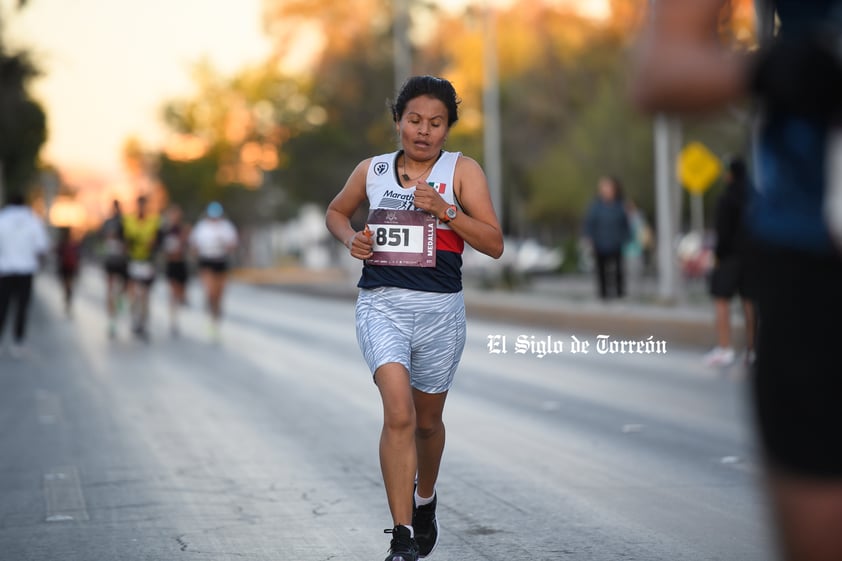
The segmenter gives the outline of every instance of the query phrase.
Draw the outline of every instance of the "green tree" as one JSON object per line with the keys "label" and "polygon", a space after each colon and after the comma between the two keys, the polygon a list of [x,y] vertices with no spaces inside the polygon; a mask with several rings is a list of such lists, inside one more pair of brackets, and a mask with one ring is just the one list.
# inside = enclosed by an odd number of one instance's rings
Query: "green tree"
{"label": "green tree", "polygon": [[[608,172],[621,176],[645,208],[652,199],[645,187],[651,184],[651,134],[648,122],[634,114],[625,99],[623,60],[629,39],[628,30],[610,21],[594,22],[548,2],[521,2],[496,15],[503,141],[504,209],[499,209],[506,231],[514,235],[538,236],[553,244],[576,232],[581,215],[594,190],[597,177]],[[443,72],[460,84],[467,124],[462,141],[476,151],[483,120],[475,117],[481,106],[482,72],[482,20],[470,12],[444,20],[423,54],[429,61],[443,62]],[[630,18],[635,7],[629,2],[616,4]]]}
{"label": "green tree", "polygon": [[273,207],[282,199],[278,171],[288,159],[282,151],[287,139],[316,119],[317,110],[300,91],[300,84],[278,72],[276,65],[270,62],[253,68],[245,68],[229,79],[220,75],[207,63],[199,63],[193,71],[198,94],[195,98],[169,101],[164,108],[164,119],[173,133],[172,139],[158,157],[158,177],[165,186],[171,199],[189,212],[196,213],[212,200],[223,201],[235,220],[252,221],[256,218],[272,218],[283,212]]}
{"label": "green tree", "polygon": [[[260,191],[276,189],[285,205],[275,216],[289,214],[304,201],[327,205],[358,161],[370,155],[395,149],[396,141],[387,105],[394,93],[392,6],[389,0],[363,0],[349,4],[324,0],[266,0],[266,31],[276,41],[277,51],[267,63],[227,79],[202,70],[196,74],[198,97],[169,104],[167,121],[173,131],[200,139],[206,148],[192,160],[162,159],[161,175],[175,197],[221,198],[224,193],[250,193],[247,184],[239,173],[247,146],[270,145],[277,149],[278,167],[263,171]],[[516,2],[496,15],[503,132],[503,208],[499,210],[508,234],[538,236],[553,244],[578,235],[582,215],[594,192],[598,176],[608,173],[619,176],[627,191],[650,218],[654,215],[652,123],[632,110],[627,100],[625,67],[636,23],[642,21],[644,4],[636,0],[612,0],[613,16],[605,21],[591,21],[553,2]],[[464,13],[438,12],[421,2],[415,2],[411,13],[426,18],[425,33],[413,32],[414,72],[440,75],[452,80],[461,97],[460,120],[448,138],[448,149],[459,150],[483,162],[482,70],[484,17],[468,8]],[[714,152],[725,153],[743,145],[728,123],[734,120],[729,115],[701,123],[688,123],[685,139],[698,135]],[[296,56],[299,34],[317,29],[324,39],[305,76],[285,74],[280,63]]]}
{"label": "green tree", "polygon": [[[27,52],[9,52],[5,47],[0,34],[0,188],[4,188],[8,192],[22,193],[27,189],[36,173],[38,166],[38,155],[42,146],[46,140],[46,116],[40,105],[32,99],[28,91],[29,81],[38,73]],[[19,2],[22,7],[26,2]]]}
{"label": "green tree", "polygon": [[316,202],[325,205],[341,188],[356,164],[362,159],[380,151],[394,150],[396,143],[387,103],[394,95],[391,2],[384,0],[367,0],[350,3],[326,1],[269,0],[267,14],[267,28],[273,36],[278,37],[282,55],[296,29],[303,23],[316,26],[325,38],[324,47],[313,65],[305,93],[315,106],[326,108],[326,119],[322,125],[299,130],[284,146],[290,162],[279,175],[292,200],[300,202]]}
{"label": "green tree", "polygon": [[[355,165],[374,151],[393,149],[395,142],[386,101],[393,95],[391,42],[389,20],[377,16],[388,3],[378,0],[352,4],[308,2],[268,2],[267,28],[280,44],[278,54],[263,65],[241,71],[231,79],[220,76],[205,64],[199,65],[193,75],[199,94],[191,99],[170,101],[164,109],[165,121],[174,134],[201,142],[206,148],[186,158],[164,149],[159,158],[159,176],[173,200],[188,208],[211,199],[254,198],[284,203],[269,214],[282,219],[306,201],[326,204],[341,187]],[[317,25],[326,31],[327,42],[306,78],[278,70],[290,43],[289,35],[305,23]],[[259,171],[260,181],[255,182],[245,155],[257,145],[276,151],[277,163]],[[275,191],[265,196],[253,191]]]}

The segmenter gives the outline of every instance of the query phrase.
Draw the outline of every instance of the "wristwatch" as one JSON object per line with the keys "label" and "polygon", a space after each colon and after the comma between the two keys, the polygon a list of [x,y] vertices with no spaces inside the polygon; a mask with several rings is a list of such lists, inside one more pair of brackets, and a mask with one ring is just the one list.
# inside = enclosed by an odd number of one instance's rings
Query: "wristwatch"
{"label": "wristwatch", "polygon": [[444,223],[450,222],[452,220],[456,218],[457,214],[457,209],[456,205],[449,205],[442,216],[439,217],[440,221]]}

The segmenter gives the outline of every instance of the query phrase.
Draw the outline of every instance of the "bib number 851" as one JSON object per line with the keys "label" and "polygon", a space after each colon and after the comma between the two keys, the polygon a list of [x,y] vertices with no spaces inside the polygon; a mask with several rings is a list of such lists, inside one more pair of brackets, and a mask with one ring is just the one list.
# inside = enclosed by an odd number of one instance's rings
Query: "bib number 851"
{"label": "bib number 851", "polygon": [[384,253],[419,253],[423,252],[424,244],[424,230],[421,226],[401,224],[384,224],[370,224],[373,237],[373,251]]}
{"label": "bib number 851", "polygon": [[377,266],[399,266],[436,267],[436,218],[427,213],[408,210],[374,209],[369,214],[368,226],[372,242],[372,257],[367,260],[367,264]]}
{"label": "bib number 851", "polygon": [[410,230],[406,227],[378,227],[375,232],[375,245],[381,247],[408,247],[410,244]]}

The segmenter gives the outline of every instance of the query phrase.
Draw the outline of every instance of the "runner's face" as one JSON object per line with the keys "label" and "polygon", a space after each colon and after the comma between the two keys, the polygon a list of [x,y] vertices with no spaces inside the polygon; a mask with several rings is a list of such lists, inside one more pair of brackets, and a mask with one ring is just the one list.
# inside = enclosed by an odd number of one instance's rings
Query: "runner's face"
{"label": "runner's face", "polygon": [[437,157],[445,142],[448,131],[447,107],[439,99],[424,95],[412,99],[407,104],[403,115],[397,124],[397,128],[401,144],[408,157],[417,161],[424,161]]}

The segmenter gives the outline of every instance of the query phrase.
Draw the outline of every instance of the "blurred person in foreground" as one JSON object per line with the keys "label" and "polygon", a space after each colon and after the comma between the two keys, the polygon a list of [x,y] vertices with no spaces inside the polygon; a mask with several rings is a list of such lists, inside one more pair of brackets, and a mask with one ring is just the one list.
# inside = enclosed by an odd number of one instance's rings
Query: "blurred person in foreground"
{"label": "blurred person in foreground", "polygon": [[[385,531],[393,536],[386,561],[416,561],[431,554],[439,539],[436,484],[445,442],[443,408],[465,345],[466,323],[461,274],[462,254],[465,243],[496,259],[503,253],[503,239],[482,168],[471,157],[443,150],[449,131],[458,118],[458,98],[450,81],[431,76],[413,76],[404,83],[391,109],[401,149],[367,159],[359,163],[327,209],[326,224],[333,236],[347,247],[351,256],[363,261],[356,311],[357,340],[381,396],[384,417],[380,441],[381,470],[394,527]],[[351,218],[366,201],[370,206],[369,224],[360,232],[351,226]]]}
{"label": "blurred person in foreground", "polygon": [[123,296],[127,289],[128,281],[128,259],[123,218],[120,202],[115,199],[112,204],[112,214],[103,224],[101,228],[103,263],[106,279],[106,309],[108,317],[108,337],[113,339],[116,335],[117,325],[117,317]]}
{"label": "blurred person in foreground", "polygon": [[187,260],[189,244],[190,226],[183,221],[183,213],[179,205],[173,205],[167,210],[165,224],[163,228],[162,236],[163,240],[162,244],[165,261],[165,274],[169,284],[170,292],[169,309],[170,331],[173,336],[179,336],[178,312],[181,307],[186,305],[186,289],[188,278],[188,264]]}
{"label": "blurred person in foreground", "polygon": [[65,313],[69,319],[72,315],[72,304],[74,291],[80,267],[81,255],[81,244],[79,240],[75,238],[71,228],[63,228],[59,235],[60,237],[55,249],[57,270],[62,287],[64,297]]}
{"label": "blurred person in foreground", "polygon": [[625,296],[625,284],[623,250],[630,237],[630,224],[624,203],[621,184],[617,178],[605,176],[599,179],[596,197],[590,206],[585,218],[585,236],[591,247],[595,257],[598,295],[604,301],[614,298],[621,298]]}
{"label": "blurred person in foreground", "polygon": [[201,281],[205,292],[207,309],[210,317],[209,332],[212,342],[218,343],[221,337],[220,326],[222,315],[222,300],[230,265],[229,261],[238,244],[238,236],[236,228],[225,216],[223,207],[218,201],[209,203],[204,217],[194,227],[189,238],[190,245],[197,256]]}
{"label": "blurred person in foreground", "polygon": [[150,291],[156,274],[154,259],[160,244],[160,216],[148,210],[148,200],[146,196],[140,196],[137,200],[136,214],[123,217],[123,224],[128,256],[128,290],[131,303],[132,331],[137,338],[143,341],[148,341],[149,337],[148,328]]}
{"label": "blurred person in foreground", "polygon": [[838,354],[838,326],[842,311],[842,257],[833,235],[842,229],[826,198],[838,186],[825,171],[834,164],[827,151],[842,100],[842,66],[831,48],[842,36],[842,3],[837,0],[777,0],[771,3],[780,21],[780,33],[756,54],[737,53],[720,44],[717,27],[723,0],[657,0],[638,48],[632,90],[636,103],[648,111],[694,112],[717,109],[748,95],[755,95],[763,112],[758,125],[756,183],[749,220],[753,244],[761,245],[751,257],[756,260],[758,329],[757,354],[751,389],[759,437],[765,462],[769,494],[784,559],[803,561],[839,561],[842,557],[842,409],[842,374]]}
{"label": "blurred person in foreground", "polygon": [[711,272],[709,289],[714,302],[717,345],[705,356],[704,363],[711,367],[727,367],[735,362],[736,352],[733,345],[730,308],[732,299],[739,294],[743,310],[746,346],[745,363],[751,365],[754,361],[755,318],[752,280],[748,270],[750,249],[747,228],[745,223],[750,187],[746,165],[742,158],[733,158],[727,162],[725,188],[717,199],[714,220],[716,236],[714,250],[715,262]]}
{"label": "blurred person in foreground", "polygon": [[27,330],[27,321],[34,276],[38,271],[49,248],[47,231],[42,221],[26,204],[23,195],[14,194],[9,197],[8,203],[0,212],[0,344],[2,339],[6,317],[11,307],[15,306],[15,316],[13,332],[13,340],[9,352],[13,358],[22,358],[26,352],[25,342]]}

